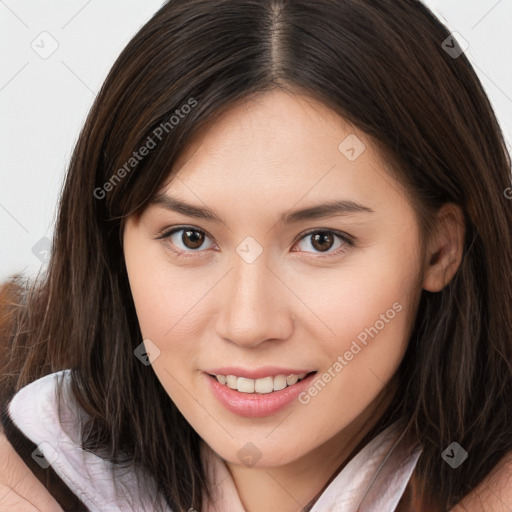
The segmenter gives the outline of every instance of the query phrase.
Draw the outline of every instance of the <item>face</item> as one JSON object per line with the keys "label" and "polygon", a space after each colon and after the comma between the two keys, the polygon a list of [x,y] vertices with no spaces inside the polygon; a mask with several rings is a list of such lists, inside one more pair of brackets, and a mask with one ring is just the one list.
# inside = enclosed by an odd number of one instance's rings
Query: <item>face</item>
{"label": "face", "polygon": [[[406,349],[421,290],[422,255],[419,230],[414,211],[399,183],[390,175],[369,137],[348,125],[325,106],[306,97],[277,91],[265,94],[232,108],[181,155],[157,202],[150,205],[138,219],[129,218],[124,233],[125,260],[140,327],[148,348],[157,377],[185,418],[214,451],[231,463],[240,463],[247,450],[257,465],[269,467],[288,464],[322,449],[336,447],[335,440],[363,418],[371,422],[378,400],[394,391],[390,385]],[[194,206],[194,211],[176,210],[171,198]],[[338,211],[310,210],[333,202],[340,202]],[[209,210],[212,215],[199,217],[198,210]],[[304,214],[289,215],[303,209]]]}

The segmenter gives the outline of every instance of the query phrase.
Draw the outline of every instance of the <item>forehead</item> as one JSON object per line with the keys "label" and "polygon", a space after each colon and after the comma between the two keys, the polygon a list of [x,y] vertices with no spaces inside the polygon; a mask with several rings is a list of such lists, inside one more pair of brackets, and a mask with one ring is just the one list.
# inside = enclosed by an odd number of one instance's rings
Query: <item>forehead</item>
{"label": "forehead", "polygon": [[177,159],[169,177],[159,191],[160,195],[168,194],[204,208],[209,207],[217,212],[229,212],[237,217],[245,213],[261,214],[261,210],[284,212],[325,202],[342,200],[362,204],[373,210],[390,211],[392,204],[405,206],[406,192],[390,173],[390,166],[379,153],[378,147],[370,137],[353,126],[323,104],[309,97],[276,90],[249,98],[233,106],[200,131]]}

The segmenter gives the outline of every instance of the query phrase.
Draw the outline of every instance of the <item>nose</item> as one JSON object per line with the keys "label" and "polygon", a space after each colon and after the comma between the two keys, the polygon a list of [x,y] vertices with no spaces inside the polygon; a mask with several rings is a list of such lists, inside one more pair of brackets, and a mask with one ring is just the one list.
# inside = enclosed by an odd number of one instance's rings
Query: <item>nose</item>
{"label": "nose", "polygon": [[222,281],[216,295],[217,320],[216,327],[216,332],[219,337],[246,348],[255,348],[269,341],[283,340],[289,338],[293,330],[293,316],[289,308],[293,306],[291,299],[292,294],[279,277],[279,273],[269,265],[267,258],[262,255],[250,264],[237,256],[234,259],[234,265],[229,273]]}

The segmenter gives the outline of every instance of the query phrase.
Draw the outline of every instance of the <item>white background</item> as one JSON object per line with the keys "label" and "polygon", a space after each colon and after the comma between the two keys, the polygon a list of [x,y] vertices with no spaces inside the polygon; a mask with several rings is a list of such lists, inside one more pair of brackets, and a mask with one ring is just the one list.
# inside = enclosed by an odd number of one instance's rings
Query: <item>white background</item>
{"label": "white background", "polygon": [[[90,106],[108,71],[123,48],[131,38],[162,4],[162,0],[46,0],[0,0],[0,135],[2,154],[0,166],[0,281],[18,270],[34,276],[44,263],[45,238],[52,238],[57,202],[63,178],[73,147]],[[466,53],[480,77],[493,104],[509,144],[512,140],[512,0],[426,0],[425,2],[451,31],[458,32],[470,44]],[[52,49],[52,44],[59,47],[45,60],[31,47],[39,45],[41,52]]]}

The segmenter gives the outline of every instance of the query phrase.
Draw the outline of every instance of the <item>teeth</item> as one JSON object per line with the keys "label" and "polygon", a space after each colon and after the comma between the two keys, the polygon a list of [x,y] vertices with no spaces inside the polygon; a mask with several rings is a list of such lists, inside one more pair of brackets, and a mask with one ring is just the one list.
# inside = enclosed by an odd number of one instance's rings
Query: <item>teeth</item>
{"label": "teeth", "polygon": [[283,389],[287,387],[287,380],[285,376],[283,375],[279,375],[275,377],[274,378],[274,389],[275,391]]}
{"label": "teeth", "polygon": [[255,380],[254,390],[255,392],[264,394],[273,392],[274,390],[274,378],[269,376],[269,377],[264,378]]}
{"label": "teeth", "polygon": [[298,375],[291,374],[293,375],[289,375],[286,379],[287,383],[289,386],[295,384],[298,380]]}
{"label": "teeth", "polygon": [[298,375],[292,374],[288,376],[280,375],[273,377],[271,376],[258,379],[252,379],[241,377],[237,377],[233,375],[216,375],[215,377],[220,384],[227,385],[230,389],[235,389],[243,393],[251,393],[266,394],[281,390],[296,383],[307,375],[307,373],[303,373]]}
{"label": "teeth", "polygon": [[255,380],[246,378],[240,377],[237,380],[237,389],[239,392],[248,393],[253,393],[255,388]]}
{"label": "teeth", "polygon": [[226,375],[226,384],[229,388],[233,389],[237,389],[237,377],[232,375],[228,375],[227,377]]}

